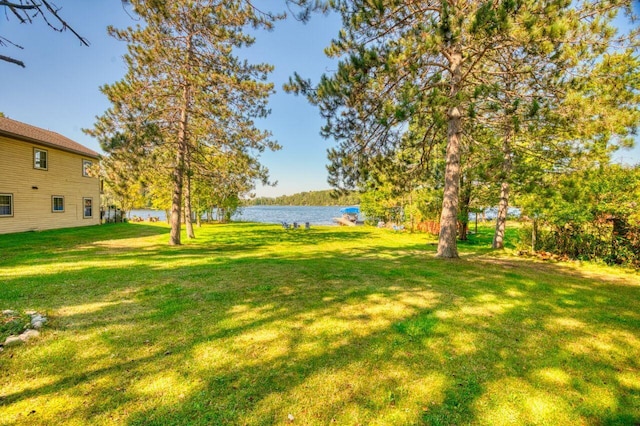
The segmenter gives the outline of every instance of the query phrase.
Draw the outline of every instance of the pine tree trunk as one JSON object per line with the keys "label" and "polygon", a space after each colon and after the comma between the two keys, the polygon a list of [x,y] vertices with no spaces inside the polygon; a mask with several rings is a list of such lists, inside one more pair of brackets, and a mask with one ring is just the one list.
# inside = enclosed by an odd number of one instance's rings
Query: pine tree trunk
{"label": "pine tree trunk", "polygon": [[409,194],[409,199],[410,213],[411,233],[415,232],[414,231],[414,217],[413,202],[412,198],[413,188]]}
{"label": "pine tree trunk", "polygon": [[[181,245],[181,222],[180,218],[181,214],[181,207],[183,183],[184,161],[185,157],[184,136],[184,119],[186,116],[186,109],[183,110],[180,125],[178,148],[176,155],[176,164],[172,176],[173,183],[172,202],[170,220],[170,224],[171,228],[169,245]],[[180,143],[180,139],[182,139],[182,143]]]}
{"label": "pine tree trunk", "polygon": [[[191,197],[191,150],[187,139],[186,164],[186,174],[185,203],[185,222],[187,237],[190,239],[194,239],[195,235],[193,227]],[[193,54],[192,49],[192,35],[190,34],[187,40],[187,69],[189,69]],[[188,108],[190,104],[190,82],[185,82],[187,90],[185,98],[185,104]]]}
{"label": "pine tree trunk", "polygon": [[[184,80],[182,94],[182,103],[180,111],[180,116],[177,145],[176,164],[173,174],[173,190],[172,199],[171,218],[170,222],[171,228],[169,245],[181,245],[181,222],[180,218],[182,197],[184,173],[185,173],[185,162],[187,158],[188,150],[187,129],[190,100],[190,83]],[[192,54],[192,36],[188,35],[187,41],[188,63]]]}
{"label": "pine tree trunk", "polygon": [[183,91],[183,105],[180,119],[178,137],[178,147],[176,157],[176,165],[173,174],[173,188],[171,214],[170,224],[171,226],[169,245],[181,245],[181,208],[184,176],[185,170],[185,161],[187,153],[187,144],[186,131],[188,116],[187,110],[189,95],[189,87],[185,84]]}
{"label": "pine tree trunk", "polygon": [[461,178],[460,207],[460,217],[459,238],[462,242],[468,240],[468,236],[469,208],[471,197],[471,187],[470,183],[463,178]]}
{"label": "pine tree trunk", "polygon": [[189,171],[187,169],[185,191],[184,195],[185,201],[185,221],[187,237],[190,239],[194,239],[195,235],[193,227],[192,217],[191,194],[191,177]]}
{"label": "pine tree trunk", "polygon": [[[437,253],[437,257],[446,258],[458,258],[457,244],[456,239],[458,206],[459,198],[460,164],[461,151],[460,146],[460,139],[462,131],[462,120],[460,110],[457,105],[450,108],[448,115],[448,124],[446,158],[443,204],[440,223],[440,229]],[[462,55],[460,51],[455,51],[450,54],[450,66],[452,77],[450,98],[454,100],[458,92],[461,78],[461,71]]]}
{"label": "pine tree trunk", "polygon": [[511,171],[512,165],[510,144],[512,137],[512,132],[510,129],[505,136],[503,147],[503,154],[502,179],[500,195],[496,225],[492,246],[495,249],[503,249],[509,201],[510,186],[508,181]]}
{"label": "pine tree trunk", "polygon": [[498,209],[496,224],[492,246],[495,249],[504,249],[504,238],[506,225],[508,206],[509,190],[510,190],[508,182],[504,181],[501,185],[500,197]]}

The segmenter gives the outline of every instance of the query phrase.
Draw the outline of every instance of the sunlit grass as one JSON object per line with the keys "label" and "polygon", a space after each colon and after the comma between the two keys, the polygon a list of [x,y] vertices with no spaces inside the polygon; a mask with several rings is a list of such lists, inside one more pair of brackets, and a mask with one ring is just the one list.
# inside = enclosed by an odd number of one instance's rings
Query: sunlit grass
{"label": "sunlit grass", "polygon": [[168,228],[163,224],[120,224],[88,228],[0,236],[0,308],[41,311],[50,318],[39,339],[0,352],[0,424],[42,424],[251,424],[333,424],[635,424],[640,422],[640,281],[638,273],[582,263],[551,263],[514,257],[510,251],[495,253],[489,249],[491,230],[485,227],[460,247],[460,261],[435,260],[435,241],[422,234],[367,228],[316,227],[309,230],[285,230],[271,225],[241,224],[206,226],[197,230],[198,238],[178,247],[167,246]]}

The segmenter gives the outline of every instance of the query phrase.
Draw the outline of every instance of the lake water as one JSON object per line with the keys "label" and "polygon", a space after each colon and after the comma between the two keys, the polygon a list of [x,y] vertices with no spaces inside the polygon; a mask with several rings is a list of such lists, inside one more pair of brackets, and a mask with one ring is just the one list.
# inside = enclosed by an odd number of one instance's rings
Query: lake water
{"label": "lake water", "polygon": [[341,206],[252,206],[243,208],[239,212],[239,214],[233,216],[234,220],[265,223],[279,223],[284,222],[291,223],[295,222],[302,223],[308,222],[313,225],[334,225],[333,218],[343,216],[340,212]]}
{"label": "lake water", "polygon": [[[252,206],[242,208],[233,217],[233,221],[239,221],[280,224],[282,222],[292,223],[297,222],[301,224],[308,222],[313,225],[334,225],[333,218],[342,216],[340,209],[348,206]],[[129,217],[137,216],[145,219],[149,217],[157,217],[162,221],[166,221],[166,216],[164,211],[149,210],[131,210]],[[486,218],[490,220],[496,218],[497,208],[490,208],[485,211]],[[520,211],[516,208],[509,208],[509,214],[519,216]],[[471,221],[475,221],[475,214],[469,215]],[[363,220],[364,216],[360,214],[358,219]]]}
{"label": "lake water", "polygon": [[[297,222],[301,224],[308,222],[313,225],[334,225],[333,218],[342,216],[339,209],[347,206],[251,206],[240,209],[237,214],[233,216],[233,221],[241,221],[280,224],[282,222],[292,223]],[[131,210],[129,217],[137,216],[145,219],[149,217],[157,217],[162,221],[166,221],[166,216],[164,211],[149,210]]]}

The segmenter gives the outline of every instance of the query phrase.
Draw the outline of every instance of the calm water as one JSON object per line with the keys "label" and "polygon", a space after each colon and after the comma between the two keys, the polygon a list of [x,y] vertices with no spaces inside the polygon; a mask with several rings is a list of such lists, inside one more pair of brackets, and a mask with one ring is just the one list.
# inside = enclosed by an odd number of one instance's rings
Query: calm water
{"label": "calm water", "polygon": [[332,218],[343,216],[340,212],[341,206],[252,206],[243,208],[239,213],[233,217],[234,220],[265,223],[277,223],[286,222],[291,223],[295,222],[302,223],[308,222],[314,225],[330,225],[334,224]]}
{"label": "calm water", "polygon": [[[237,214],[233,216],[233,221],[242,221],[278,224],[282,222],[286,222],[290,223],[297,222],[301,224],[308,222],[313,225],[334,225],[332,218],[341,216],[340,209],[346,206],[253,206],[242,208]],[[166,216],[164,211],[147,210],[131,210],[129,217],[137,216],[145,219],[149,217],[157,217],[162,221],[166,221]]]}
{"label": "calm water", "polygon": [[[279,224],[283,222],[291,223],[296,222],[303,224],[308,221],[313,225],[334,225],[333,218],[341,216],[340,209],[347,206],[252,206],[242,208],[237,214],[233,216],[233,221],[241,221]],[[162,221],[166,221],[166,216],[164,211],[149,210],[131,210],[129,217],[137,216],[146,219],[149,217],[157,217]],[[497,208],[490,208],[485,211],[486,218],[490,220],[496,218]],[[517,208],[509,208],[509,215],[519,216],[520,212]],[[469,215],[471,221],[475,221],[475,214]],[[358,219],[363,220],[364,216],[360,214]]]}

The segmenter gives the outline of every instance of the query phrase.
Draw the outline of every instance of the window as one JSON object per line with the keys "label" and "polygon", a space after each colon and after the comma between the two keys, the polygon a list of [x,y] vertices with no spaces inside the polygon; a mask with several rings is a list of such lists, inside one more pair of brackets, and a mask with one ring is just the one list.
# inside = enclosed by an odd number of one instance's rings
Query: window
{"label": "window", "polygon": [[83,198],[83,203],[84,207],[83,212],[83,218],[92,218],[92,198]]}
{"label": "window", "polygon": [[83,167],[82,172],[83,176],[87,177],[91,177],[90,170],[92,166],[92,161],[88,160],[83,160]]}
{"label": "window", "polygon": [[64,212],[64,197],[62,196],[52,196],[52,212]]}
{"label": "window", "polygon": [[13,216],[13,194],[0,194],[0,217],[9,217]]}
{"label": "window", "polygon": [[34,147],[34,168],[37,169],[47,170],[48,168],[48,152],[44,150],[36,149]]}

